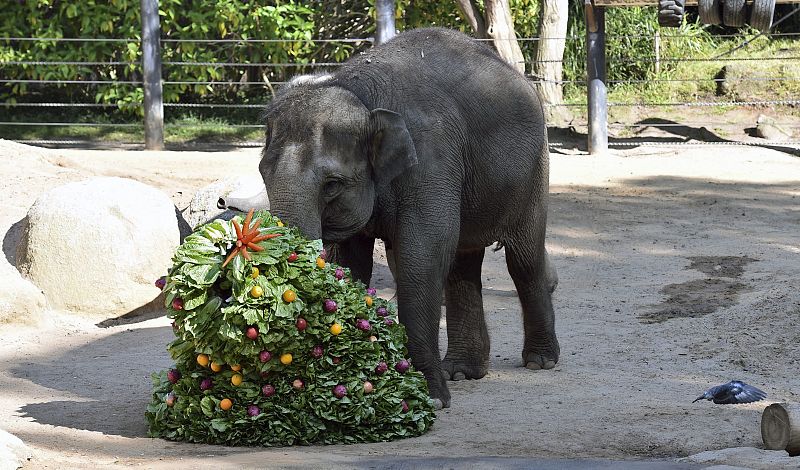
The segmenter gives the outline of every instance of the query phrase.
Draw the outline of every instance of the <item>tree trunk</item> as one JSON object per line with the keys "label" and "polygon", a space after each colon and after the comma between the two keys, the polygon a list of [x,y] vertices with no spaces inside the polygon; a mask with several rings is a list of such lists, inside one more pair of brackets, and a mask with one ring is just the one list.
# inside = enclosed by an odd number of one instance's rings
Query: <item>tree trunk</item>
{"label": "tree trunk", "polygon": [[761,426],[762,439],[767,450],[786,450],[790,456],[796,456],[800,455],[800,404],[796,403],[774,403],[765,408],[762,415]]}
{"label": "tree trunk", "polygon": [[567,124],[572,118],[571,114],[568,109],[562,106],[555,106],[563,103],[563,90],[561,82],[563,75],[563,58],[567,33],[568,13],[568,0],[551,0],[542,2],[542,9],[539,32],[539,40],[534,61],[532,67],[533,75],[539,80],[538,89],[544,105],[549,124],[559,126]]}
{"label": "tree trunk", "polygon": [[483,39],[487,38],[486,31],[486,26],[482,15],[476,4],[469,0],[456,0],[457,5],[462,14],[470,25],[478,39]]}
{"label": "tree trunk", "polygon": [[523,55],[517,40],[508,0],[485,0],[485,12],[486,36],[491,39],[494,46],[501,57],[515,68],[523,74],[525,71],[525,64]]}

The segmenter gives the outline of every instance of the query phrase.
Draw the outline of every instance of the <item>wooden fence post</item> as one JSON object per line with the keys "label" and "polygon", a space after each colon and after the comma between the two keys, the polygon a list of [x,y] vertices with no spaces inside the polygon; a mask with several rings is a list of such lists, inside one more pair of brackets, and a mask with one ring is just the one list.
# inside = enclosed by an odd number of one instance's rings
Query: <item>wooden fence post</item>
{"label": "wooden fence post", "polygon": [[590,154],[604,153],[608,148],[606,68],[605,45],[605,31],[604,8],[595,6],[589,0],[585,0],[585,16],[587,25],[586,32],[587,64],[587,81],[588,88],[587,92],[588,120],[588,149]]}
{"label": "wooden fence post", "polygon": [[395,0],[377,0],[375,5],[376,9],[376,23],[375,44],[381,44],[386,42],[392,38],[395,34],[396,29],[395,22]]}
{"label": "wooden fence post", "polygon": [[145,149],[150,150],[164,150],[164,136],[163,101],[161,73],[160,28],[158,9],[158,0],[141,0],[143,72],[144,100],[144,115]]}

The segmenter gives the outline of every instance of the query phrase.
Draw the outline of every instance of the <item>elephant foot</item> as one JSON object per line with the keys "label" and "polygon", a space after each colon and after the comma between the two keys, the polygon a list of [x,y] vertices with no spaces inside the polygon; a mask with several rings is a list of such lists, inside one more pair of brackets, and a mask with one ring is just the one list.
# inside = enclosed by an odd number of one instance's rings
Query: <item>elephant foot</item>
{"label": "elephant foot", "polygon": [[477,360],[452,359],[450,355],[446,355],[442,362],[442,375],[445,380],[457,381],[467,379],[479,379],[485,376],[488,371],[488,362]]}
{"label": "elephant foot", "polygon": [[438,377],[429,377],[426,373],[427,384],[428,382],[429,395],[433,403],[436,410],[450,407],[451,398],[449,390],[445,381],[441,374],[438,374]]}
{"label": "elephant foot", "polygon": [[553,337],[546,347],[537,347],[525,348],[522,353],[523,363],[524,367],[531,370],[535,370],[550,369],[554,368],[558,361],[560,352],[560,348],[557,340]]}

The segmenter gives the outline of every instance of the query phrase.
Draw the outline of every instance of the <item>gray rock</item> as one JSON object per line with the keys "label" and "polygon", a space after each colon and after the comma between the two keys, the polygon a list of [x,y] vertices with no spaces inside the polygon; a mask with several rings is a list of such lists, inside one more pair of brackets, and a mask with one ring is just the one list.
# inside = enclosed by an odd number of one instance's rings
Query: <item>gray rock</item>
{"label": "gray rock", "polygon": [[[187,209],[183,211],[183,217],[192,229],[218,218],[228,220],[237,213],[231,210],[221,209],[217,205],[220,198],[250,198],[264,191],[264,183],[259,175],[253,176],[228,178],[218,180],[196,192]],[[263,209],[268,209],[268,201]]]}
{"label": "gray rock", "polygon": [[21,440],[12,434],[0,429],[0,469],[7,470],[15,470],[23,467],[26,462],[32,458],[32,453],[28,446]]}
{"label": "gray rock", "polygon": [[20,272],[42,290],[51,308],[105,319],[122,315],[150,302],[160,293],[153,282],[167,272],[180,237],[174,206],[168,195],[154,188],[130,179],[102,177],[64,185],[42,194],[28,211],[21,239],[17,247],[17,266]]}
{"label": "gray rock", "polygon": [[766,450],[749,447],[737,447],[703,452],[678,460],[684,462],[712,465],[760,470],[777,469],[795,469],[800,468],[800,460],[790,457],[786,451],[776,451]]}
{"label": "gray rock", "polygon": [[775,120],[773,118],[763,115],[759,115],[756,122],[757,123],[755,132],[758,137],[770,140],[779,141],[784,141],[792,139],[792,132],[776,124]]}
{"label": "gray rock", "polygon": [[29,281],[23,278],[18,270],[11,265],[7,263],[5,259],[0,259],[0,324],[8,323],[21,324],[37,324],[41,318],[41,312],[47,308],[47,302],[41,290]]}

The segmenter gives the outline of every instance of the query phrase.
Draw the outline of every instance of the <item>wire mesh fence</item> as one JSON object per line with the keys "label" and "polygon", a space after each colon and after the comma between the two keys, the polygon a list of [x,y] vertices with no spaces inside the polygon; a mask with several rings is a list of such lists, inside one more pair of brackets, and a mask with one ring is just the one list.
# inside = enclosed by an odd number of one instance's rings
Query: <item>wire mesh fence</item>
{"label": "wire mesh fence", "polygon": [[[606,58],[610,70],[633,65],[646,72],[644,77],[616,78],[610,73],[608,103],[612,146],[664,144],[666,136],[652,137],[646,130],[659,130],[675,143],[698,140],[682,132],[687,128],[712,130],[718,136],[710,142],[794,145],[800,138],[800,48],[792,45],[800,33],[779,33],[763,37],[753,51],[740,45],[754,41],[752,35],[742,34],[717,35],[739,45],[727,51],[658,51],[653,55],[619,55]],[[300,42],[349,45],[353,54],[372,45],[372,38],[351,38],[310,40],[258,39],[225,39],[207,40],[164,38],[161,42],[166,134],[201,128],[207,135],[215,133],[232,145],[258,145],[259,114],[272,96],[294,75],[335,70],[342,62],[286,60],[250,61],[247,55],[239,55],[231,46],[254,47],[266,43],[283,43],[292,48]],[[0,124],[2,136],[24,141],[80,142],[80,138],[110,138],[112,130],[124,130],[120,142],[142,139],[142,62],[91,57],[84,60],[39,60],[33,55],[25,60],[0,60],[0,95],[4,100],[5,115]],[[558,80],[544,80],[531,74],[535,62],[528,60],[526,66],[530,80],[555,83],[563,87],[564,101],[545,105],[567,109],[574,116],[569,126],[580,134],[587,125],[586,77],[574,76]],[[141,49],[139,38],[35,38],[7,37],[0,41],[10,45],[29,43],[54,43],[65,48],[86,42],[118,43]],[[751,141],[743,137],[753,134],[758,113],[776,116],[769,124],[783,130],[786,138],[779,142],[772,138]],[[607,41],[692,41],[692,34],[608,34]],[[172,49],[190,47],[220,50],[220,60],[173,60]],[[520,43],[536,43],[545,40],[585,41],[584,37],[570,36],[562,38],[519,38]],[[26,78],[22,71],[34,66],[44,71],[36,78]],[[63,130],[39,132],[50,139],[31,138],[36,128]],[[84,133],[80,128],[98,128],[95,134]],[[565,142],[553,140],[553,147],[563,147]],[[780,48],[768,45],[778,40]]]}

